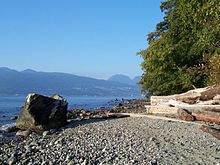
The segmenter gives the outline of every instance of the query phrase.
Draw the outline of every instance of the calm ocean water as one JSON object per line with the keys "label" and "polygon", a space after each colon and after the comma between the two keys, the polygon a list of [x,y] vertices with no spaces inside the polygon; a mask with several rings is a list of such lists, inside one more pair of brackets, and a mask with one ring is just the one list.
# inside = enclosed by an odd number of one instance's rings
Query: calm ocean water
{"label": "calm ocean water", "polygon": [[[9,96],[1,96],[0,94],[0,126],[2,125],[9,124],[13,122],[14,122],[11,118],[18,115],[20,111],[20,107],[23,105],[26,96],[19,95]],[[68,109],[84,109],[93,110],[100,107],[111,107],[115,105],[111,102],[111,101],[115,99],[117,97],[98,97],[82,96],[78,97],[76,96],[64,96],[67,100],[69,104],[68,105]],[[125,99],[129,99],[131,98],[127,98]]]}

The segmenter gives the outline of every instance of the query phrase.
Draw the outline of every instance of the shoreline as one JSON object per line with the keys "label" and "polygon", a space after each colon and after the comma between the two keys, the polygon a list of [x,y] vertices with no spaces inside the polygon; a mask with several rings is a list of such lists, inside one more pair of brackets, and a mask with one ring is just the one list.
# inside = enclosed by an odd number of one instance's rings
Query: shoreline
{"label": "shoreline", "polygon": [[[145,100],[133,99],[131,100],[124,100],[124,104],[119,104],[113,108],[107,109],[101,109],[93,111],[81,110],[68,110],[68,125],[57,130],[53,130],[45,131],[42,136],[32,132],[27,136],[15,136],[15,132],[9,133],[4,133],[0,131],[0,157],[2,157],[0,164],[43,164],[47,165],[58,164],[64,164],[68,165],[77,164],[141,164],[150,164],[154,165],[159,164],[220,164],[220,141],[199,129],[201,123],[191,122],[187,122],[177,119],[175,115],[161,114],[156,116],[150,115],[146,115],[146,110],[144,105],[148,104]],[[5,134],[7,138],[3,139]]]}
{"label": "shoreline", "polygon": [[[83,112],[102,112],[100,113],[107,112],[113,112],[112,109],[116,107],[121,113],[123,109],[117,105],[121,104],[125,107],[129,107],[129,109],[134,108],[132,107],[137,106],[136,102],[143,101],[145,100],[143,99],[128,99],[116,98],[112,100],[110,100],[105,104],[107,105],[101,106],[90,108],[78,108],[74,109],[72,108],[68,109],[68,112],[75,111],[77,113],[79,113],[78,116],[80,115],[80,111]],[[4,122],[2,123],[0,123],[0,130],[4,131],[8,128],[7,125],[9,126],[16,122],[16,119],[18,116],[20,112],[18,112],[18,114],[13,114],[10,116],[0,115],[0,118],[2,118]],[[140,108],[144,108],[143,106]],[[116,112],[115,110],[113,111]]]}
{"label": "shoreline", "polygon": [[151,119],[144,117],[128,117],[126,118],[102,119],[93,119],[77,121],[72,121],[66,126],[53,133],[49,133],[43,136],[33,133],[26,138],[22,138],[20,137],[7,143],[2,144],[0,148],[0,157],[2,157],[0,164],[8,163],[23,164],[33,163],[40,164],[110,164],[192,164],[216,164],[220,162],[219,156],[220,154],[220,141],[205,133],[199,130],[197,125],[188,123],[183,123],[172,121],[155,119]]}

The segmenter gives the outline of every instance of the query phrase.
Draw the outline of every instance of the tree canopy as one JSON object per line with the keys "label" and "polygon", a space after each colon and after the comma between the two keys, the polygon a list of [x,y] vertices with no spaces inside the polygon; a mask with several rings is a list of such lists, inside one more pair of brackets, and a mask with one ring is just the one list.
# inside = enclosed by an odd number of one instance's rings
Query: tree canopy
{"label": "tree canopy", "polygon": [[164,12],[164,19],[156,25],[156,30],[148,34],[147,40],[148,42],[148,46],[145,50],[141,50],[138,54],[143,57],[142,69],[144,73],[140,82],[142,86],[143,91],[149,91],[150,94],[157,95],[165,95],[183,92],[196,87],[203,87],[207,85],[220,82],[220,0],[167,0],[161,3],[161,11]]}

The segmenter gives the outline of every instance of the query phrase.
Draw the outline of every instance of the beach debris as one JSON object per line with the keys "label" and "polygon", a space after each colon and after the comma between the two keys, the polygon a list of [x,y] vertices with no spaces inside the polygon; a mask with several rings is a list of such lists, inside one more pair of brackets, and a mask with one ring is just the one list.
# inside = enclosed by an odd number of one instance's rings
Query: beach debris
{"label": "beach debris", "polygon": [[[172,95],[168,96],[152,96],[151,99],[151,105],[149,106],[150,105],[145,106],[147,112],[151,112],[151,114],[155,114],[164,113],[164,109],[169,110],[165,112],[171,114],[176,111],[176,113],[181,120],[190,121],[200,121],[200,123],[205,124],[203,123],[210,124],[215,124],[220,125],[220,85],[216,85],[214,86],[210,86],[208,87],[191,90],[185,93]],[[208,133],[220,140],[220,130],[207,126],[202,125],[200,129],[203,131]]]}
{"label": "beach debris", "polygon": [[201,121],[208,122],[220,125],[220,113],[214,113],[210,112],[212,113],[208,112],[210,113],[204,112],[193,112],[192,114],[195,118],[197,121]]}
{"label": "beach debris", "polygon": [[190,112],[184,109],[178,108],[177,113],[179,117],[181,120],[190,121],[194,121],[195,120],[194,116],[190,114]]}
{"label": "beach debris", "polygon": [[151,96],[151,105],[158,105],[166,103],[170,101],[171,100],[175,100],[180,101],[184,103],[193,104],[203,101],[212,100],[214,97],[216,100],[217,95],[219,95],[220,93],[220,86],[211,86],[203,88],[199,88],[192,90],[191,90],[185,93],[172,95],[166,96]]}
{"label": "beach debris", "polygon": [[219,140],[220,140],[220,130],[215,128],[208,127],[208,126],[203,125],[200,127],[200,131],[201,130],[204,132],[211,134],[211,135]]}
{"label": "beach debris", "polygon": [[204,88],[200,88],[194,89],[184,93],[166,96],[151,96],[150,100],[151,104],[152,105],[145,105],[146,111],[147,113],[152,114],[176,114],[181,120],[190,121],[199,121],[212,123],[220,125],[220,85],[216,85],[207,87]]}
{"label": "beach debris", "polygon": [[58,95],[53,95],[55,96],[49,97],[45,96],[34,93],[30,93],[26,98],[26,100],[18,118],[16,122],[16,127],[20,129],[25,130],[27,129],[32,131],[38,133],[42,134],[44,131],[52,129],[59,128],[63,126],[67,123],[67,118],[66,116],[68,103],[67,102],[64,98]]}

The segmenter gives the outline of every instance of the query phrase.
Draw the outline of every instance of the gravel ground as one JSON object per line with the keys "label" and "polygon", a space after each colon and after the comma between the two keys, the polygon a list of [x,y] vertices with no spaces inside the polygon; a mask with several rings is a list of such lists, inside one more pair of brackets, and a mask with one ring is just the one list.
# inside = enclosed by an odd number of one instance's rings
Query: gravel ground
{"label": "gravel ground", "polygon": [[205,133],[199,130],[198,125],[151,119],[140,117],[128,117],[130,118],[115,119],[102,121],[94,120],[88,120],[83,122],[72,122],[65,128],[55,133],[49,135],[41,136],[32,133],[28,138],[24,139],[21,138],[4,144],[0,144],[0,164],[31,164],[69,164],[67,165],[78,164],[84,165],[91,164],[138,164],[149,164],[153,165],[162,164],[210,164],[208,165],[220,163],[220,141]]}

